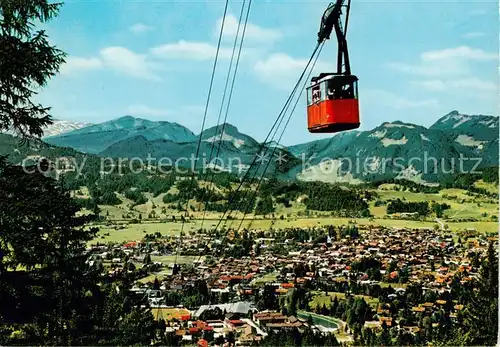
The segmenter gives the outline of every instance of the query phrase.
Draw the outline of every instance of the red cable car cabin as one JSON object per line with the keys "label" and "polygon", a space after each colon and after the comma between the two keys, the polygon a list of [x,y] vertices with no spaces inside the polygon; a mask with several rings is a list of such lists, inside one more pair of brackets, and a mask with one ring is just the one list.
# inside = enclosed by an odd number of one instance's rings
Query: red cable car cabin
{"label": "red cable car cabin", "polygon": [[355,129],[360,126],[359,111],[357,77],[353,75],[343,75],[328,73],[323,73],[316,77],[311,78],[311,85],[307,89],[307,102],[308,130],[312,133],[331,133]]}
{"label": "red cable car cabin", "polygon": [[[317,77],[311,78],[311,85],[307,89],[307,102],[308,130],[312,133],[332,133],[354,129],[360,127],[358,96],[358,78],[351,73],[346,37],[350,6],[350,0],[339,0],[330,3],[323,15],[321,21],[320,29],[318,33],[318,45],[329,39],[332,31],[335,30],[338,44],[337,65],[337,73],[322,73]],[[345,7],[345,24],[342,26],[342,11]]]}

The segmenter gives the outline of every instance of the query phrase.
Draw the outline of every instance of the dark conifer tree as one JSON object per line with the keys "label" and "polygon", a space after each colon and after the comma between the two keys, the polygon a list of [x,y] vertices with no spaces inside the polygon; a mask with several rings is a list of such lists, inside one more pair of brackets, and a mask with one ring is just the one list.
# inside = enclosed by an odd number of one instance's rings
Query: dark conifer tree
{"label": "dark conifer tree", "polygon": [[50,78],[58,72],[60,66],[64,61],[64,53],[55,47],[49,44],[48,39],[43,30],[35,30],[35,22],[47,22],[57,15],[60,5],[44,0],[1,0],[0,5],[0,130],[6,130],[11,129],[18,134],[28,138],[37,138],[43,135],[43,128],[52,122],[49,112],[50,109],[34,102],[33,98],[36,94],[35,88],[44,86]]}

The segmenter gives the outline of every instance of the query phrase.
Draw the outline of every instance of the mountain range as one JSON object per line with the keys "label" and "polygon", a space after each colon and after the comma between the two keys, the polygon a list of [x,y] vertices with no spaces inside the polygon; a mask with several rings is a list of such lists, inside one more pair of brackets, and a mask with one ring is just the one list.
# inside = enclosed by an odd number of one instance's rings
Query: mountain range
{"label": "mountain range", "polygon": [[158,122],[129,116],[125,116],[117,119],[98,124],[94,124],[71,131],[52,136],[45,137],[43,141],[57,146],[68,147],[87,153],[97,154],[105,150],[112,145],[128,139],[142,137],[148,141],[165,140],[177,143],[192,142],[196,141],[196,136],[188,129],[180,124],[162,121]]}
{"label": "mountain range", "polygon": [[[91,123],[83,122],[79,122],[69,121],[65,120],[53,119],[53,123],[47,126],[43,129],[43,138],[47,137],[54,136],[65,133],[92,125]],[[8,130],[10,131],[0,131],[0,133],[6,133],[4,134],[14,135],[14,131]]]}
{"label": "mountain range", "polygon": [[[46,143],[58,147],[69,147],[78,151],[103,157],[122,158],[168,158],[172,161],[193,157],[200,141],[199,157],[203,159],[197,166],[208,163],[209,156],[219,158],[214,164],[229,171],[244,172],[251,164],[262,145],[267,148],[267,156],[256,157],[260,170],[269,165],[267,172],[283,179],[358,182],[389,178],[404,178],[422,182],[433,182],[450,172],[478,170],[482,167],[498,165],[499,127],[499,118],[495,116],[461,114],[457,111],[453,111],[439,119],[429,128],[399,121],[383,123],[374,129],[366,131],[350,131],[335,134],[329,138],[299,144],[286,148],[275,143],[262,144],[230,124],[224,124],[206,129],[200,134],[196,135],[189,129],[177,123],[153,121],[127,116],[98,124],[66,124],[70,131],[45,133],[52,135],[42,138]],[[269,160],[272,151],[275,157]]]}

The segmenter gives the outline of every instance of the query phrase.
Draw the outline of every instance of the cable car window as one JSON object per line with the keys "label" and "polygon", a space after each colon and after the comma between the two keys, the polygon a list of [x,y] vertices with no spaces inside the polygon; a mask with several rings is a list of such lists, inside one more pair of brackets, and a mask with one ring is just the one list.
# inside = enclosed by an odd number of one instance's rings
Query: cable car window
{"label": "cable car window", "polygon": [[354,93],[352,84],[345,84],[347,85],[343,85],[342,88],[341,98],[346,99],[350,99],[354,98]]}
{"label": "cable car window", "polygon": [[320,84],[321,88],[321,101],[327,100],[327,83],[328,82],[324,81]]}
{"label": "cable car window", "polygon": [[331,82],[333,81],[328,81],[327,95],[327,99],[330,100],[336,99],[335,98],[335,88],[334,83]]}
{"label": "cable car window", "polygon": [[320,85],[315,85],[317,86],[312,87],[312,103],[319,103],[321,100],[321,92]]}
{"label": "cable car window", "polygon": [[337,84],[336,84],[334,79],[333,79],[326,81],[327,85],[327,96],[328,100],[332,100],[336,99],[337,91]]}
{"label": "cable car window", "polygon": [[308,88],[306,91],[307,97],[307,106],[310,106],[312,103],[312,88]]}

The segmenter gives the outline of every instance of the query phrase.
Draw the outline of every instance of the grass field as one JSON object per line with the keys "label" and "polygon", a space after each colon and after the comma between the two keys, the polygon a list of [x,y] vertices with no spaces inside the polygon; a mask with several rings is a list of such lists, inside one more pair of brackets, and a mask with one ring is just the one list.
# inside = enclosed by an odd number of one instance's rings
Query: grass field
{"label": "grass field", "polygon": [[492,183],[488,183],[483,181],[484,180],[480,180],[476,182],[475,182],[474,186],[478,188],[482,188],[487,190],[489,192],[494,194],[498,194],[499,190],[499,187],[496,185]]}
{"label": "grass field", "polygon": [[[146,233],[154,233],[159,232],[164,235],[178,235],[183,225],[179,220],[182,212],[170,209],[162,202],[164,194],[154,197],[148,193],[144,193],[148,200],[145,204],[133,206],[131,201],[122,195],[118,194],[123,203],[116,206],[99,206],[102,210],[101,215],[112,221],[121,224],[111,225],[100,225],[100,231],[97,238],[92,242],[120,242],[142,239]],[[493,233],[498,232],[498,223],[493,218],[498,215],[498,203],[485,197],[474,197],[467,195],[465,190],[459,189],[444,189],[435,194],[400,191],[397,184],[382,184],[376,191],[379,195],[381,200],[399,199],[416,202],[425,201],[432,201],[449,204],[451,208],[445,211],[441,221],[442,225],[447,224],[450,231],[456,231],[473,228],[480,232]],[[242,224],[242,228],[266,230],[271,228],[278,229],[293,227],[303,228],[328,225],[347,225],[352,219],[327,217],[328,212],[310,211],[310,217],[304,217],[305,205],[299,201],[293,201],[291,207],[285,207],[280,204],[276,205],[275,218],[259,216],[247,215]],[[374,206],[374,200],[369,206],[374,219],[363,218],[355,219],[356,224],[389,227],[432,228],[438,224],[433,216],[428,216],[426,221],[421,221],[390,219],[386,218],[386,206]],[[201,227],[209,229],[218,225],[219,230],[224,227],[238,228],[243,213],[230,213],[235,220],[226,220],[219,224],[220,213],[199,211],[200,204],[191,201],[190,206],[196,207],[196,212],[190,212],[192,219],[187,221],[183,227],[186,232],[196,230]],[[475,185],[495,193],[499,188],[492,184],[479,181]],[[124,219],[125,214],[130,218],[141,219],[141,223],[134,224],[130,223],[130,219]],[[160,222],[159,218],[148,219],[152,211],[158,216],[169,222]],[[478,222],[459,222],[458,219],[475,218]],[[81,188],[79,196],[84,197],[88,195],[86,188]],[[172,221],[174,216],[178,222]],[[203,226],[201,221],[204,217]]]}
{"label": "grass field", "polygon": [[[246,220],[242,223],[242,228],[250,228],[264,230],[271,228],[277,229],[291,227],[300,227],[304,228],[317,226],[334,225],[348,225],[349,222],[354,220],[358,225],[366,225],[392,227],[425,228],[433,228],[437,223],[434,221],[416,221],[406,220],[376,219],[370,220],[366,218],[355,219],[343,218],[293,218],[286,220],[272,220],[268,219]],[[180,222],[169,222],[163,223],[146,221],[138,224],[122,224],[123,229],[116,229],[113,227],[102,225],[98,226],[100,229],[97,238],[90,243],[123,242],[142,239],[146,233],[152,233],[159,232],[163,235],[179,235],[182,223]],[[491,221],[482,221],[480,222],[445,222],[449,225],[449,230],[454,231],[463,230],[469,228],[474,228],[479,232],[494,233],[498,232],[498,223]],[[201,220],[193,220],[186,223],[184,228],[187,232],[198,229],[201,224]],[[212,220],[204,223],[206,227],[215,226],[217,220]],[[234,223],[232,227],[237,227],[239,224]],[[224,223],[221,223],[220,230]]]}
{"label": "grass field", "polygon": [[[333,292],[328,292],[328,295],[325,295],[325,292],[313,292],[313,298],[309,303],[309,307],[314,310],[317,306],[321,308],[324,304],[328,309],[336,296],[340,300],[345,300],[345,293]],[[364,298],[367,303],[375,309],[378,303],[378,299],[370,296],[360,295],[355,295],[355,298]]]}
{"label": "grass field", "polygon": [[[131,224],[118,224],[114,226],[102,225],[96,225],[99,229],[97,236],[91,243],[95,243],[99,242],[103,243],[108,242],[122,242],[140,240],[148,233],[148,234],[159,232],[163,235],[177,235],[180,233],[181,223],[169,222],[164,223],[152,222],[143,222],[145,223]],[[190,231],[189,224],[191,223],[186,223],[185,230]]]}
{"label": "grass field", "polygon": [[273,273],[271,273],[267,274],[262,277],[257,278],[254,280],[253,280],[251,284],[257,286],[261,285],[268,282],[272,282],[276,281],[277,277],[280,274],[277,272]]}
{"label": "grass field", "polygon": [[386,288],[390,286],[391,287],[395,289],[396,288],[406,288],[407,286],[407,284],[399,283],[393,283],[381,282],[379,283],[381,287],[382,288]]}
{"label": "grass field", "polygon": [[156,277],[160,281],[170,275],[170,272],[168,271],[162,271],[164,272],[154,273],[153,273],[149,275],[138,280],[137,282],[144,284],[147,283],[153,283]]}
{"label": "grass field", "polygon": [[[438,194],[418,193],[403,191],[391,190],[395,185],[384,184],[380,186],[377,192],[380,196],[380,200],[400,199],[413,202],[432,201],[439,203],[446,203],[450,205],[450,208],[444,212],[444,217],[452,220],[457,219],[475,218],[482,221],[491,221],[491,216],[498,215],[498,203],[492,203],[490,199],[479,197],[472,197],[467,195],[465,190],[459,189],[442,189]],[[370,209],[373,215],[377,217],[383,217],[386,213],[386,206],[374,206],[374,202],[370,202]],[[477,183],[483,188],[493,191],[499,189],[491,184],[481,183]]]}
{"label": "grass field", "polygon": [[190,311],[186,309],[176,308],[163,308],[165,307],[155,308],[150,308],[155,320],[157,320],[160,318],[164,319],[166,321],[170,321],[174,319],[180,320],[182,316],[189,316],[191,315]]}

